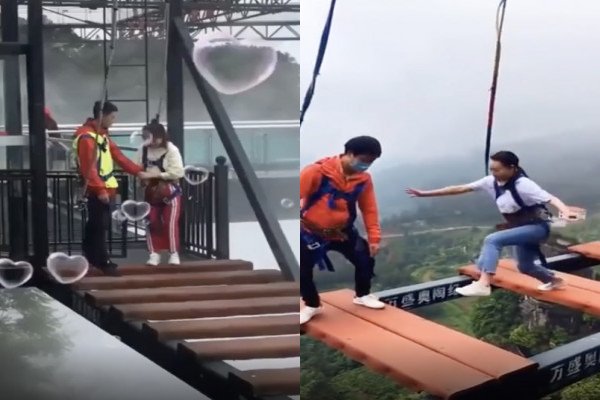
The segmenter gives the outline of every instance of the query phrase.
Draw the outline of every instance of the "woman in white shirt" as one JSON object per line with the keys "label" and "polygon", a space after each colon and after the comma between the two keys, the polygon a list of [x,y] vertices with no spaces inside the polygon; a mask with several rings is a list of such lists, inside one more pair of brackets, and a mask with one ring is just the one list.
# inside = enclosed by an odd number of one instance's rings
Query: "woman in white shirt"
{"label": "woman in white shirt", "polygon": [[550,221],[551,215],[546,208],[546,204],[551,204],[569,218],[575,218],[574,214],[561,200],[547,192],[526,176],[525,172],[519,166],[519,159],[513,152],[501,151],[490,157],[491,161],[490,166],[491,175],[466,185],[451,186],[441,189],[425,191],[414,189],[407,189],[407,193],[413,197],[432,197],[463,194],[476,191],[486,192],[494,199],[499,210],[505,218],[506,224],[499,225],[500,230],[489,235],[485,238],[479,258],[476,263],[481,273],[479,280],[456,290],[462,296],[487,296],[491,294],[490,281],[496,270],[503,246],[516,246],[516,256],[520,272],[532,276],[543,283],[537,287],[543,292],[563,287],[565,282],[551,271],[543,266],[535,264],[535,260],[541,257],[540,244],[547,239],[550,233]]}
{"label": "woman in white shirt", "polygon": [[139,152],[138,159],[144,169],[142,185],[145,186],[145,201],[151,205],[151,210],[148,217],[149,223],[146,236],[148,248],[150,255],[147,265],[155,266],[161,263],[160,251],[167,251],[171,254],[168,261],[169,265],[179,265],[180,261],[178,252],[180,244],[179,233],[179,220],[182,206],[180,180],[184,175],[183,161],[179,150],[170,140],[164,126],[155,120],[143,128],[143,137],[152,137],[151,143],[142,147]]}

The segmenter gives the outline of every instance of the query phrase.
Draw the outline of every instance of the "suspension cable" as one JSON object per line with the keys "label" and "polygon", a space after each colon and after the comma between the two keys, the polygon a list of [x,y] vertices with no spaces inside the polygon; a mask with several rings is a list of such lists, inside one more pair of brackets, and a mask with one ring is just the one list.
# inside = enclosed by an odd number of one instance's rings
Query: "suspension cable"
{"label": "suspension cable", "polygon": [[167,78],[167,71],[168,53],[170,32],[170,4],[167,0],[165,3],[165,16],[164,20],[165,32],[165,39],[164,62],[163,71],[162,82],[158,105],[157,109],[156,118],[157,122],[160,122],[160,116],[162,112],[162,108],[163,104],[164,96],[166,92]]}
{"label": "suspension cable", "polygon": [[327,20],[322,33],[318,54],[313,73],[312,81],[306,93],[300,113],[300,124],[302,124],[305,114],[309,107],[313,97],[317,78],[320,73],[320,69],[323,61],[327,45],[333,18],[336,0],[332,0],[331,3]]}
{"label": "suspension cable", "polygon": [[488,117],[486,137],[485,158],[485,175],[489,175],[489,161],[491,145],[493,122],[494,118],[495,102],[497,90],[497,86],[501,54],[501,37],[503,28],[506,4],[506,0],[500,0],[496,14],[496,35],[497,37],[492,84],[490,90],[490,96],[488,113]]}
{"label": "suspension cable", "polygon": [[[102,110],[107,99],[108,80],[110,71],[115,53],[116,43],[118,34],[117,27],[117,21],[119,9],[118,0],[113,0],[112,10],[111,31],[111,40],[109,50],[109,57],[106,64],[102,90],[99,101],[100,107],[96,121],[96,127],[100,126],[103,116]],[[84,177],[84,183],[82,188],[80,204],[85,204],[85,197],[89,182],[89,177],[95,164],[91,163]],[[75,156],[78,157],[77,153]]]}

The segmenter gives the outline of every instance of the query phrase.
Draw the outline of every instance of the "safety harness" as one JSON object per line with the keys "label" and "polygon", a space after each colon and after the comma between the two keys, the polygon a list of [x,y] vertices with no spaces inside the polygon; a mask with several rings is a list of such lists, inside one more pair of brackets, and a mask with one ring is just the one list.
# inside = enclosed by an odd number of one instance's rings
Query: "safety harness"
{"label": "safety harness", "polygon": [[317,190],[306,201],[300,212],[301,220],[305,213],[323,197],[329,194],[328,205],[329,209],[334,209],[336,200],[342,199],[346,201],[349,217],[345,226],[341,229],[320,230],[321,235],[318,235],[305,229],[302,226],[300,232],[301,240],[314,255],[314,258],[320,270],[325,270],[334,271],[333,265],[327,255],[329,242],[326,237],[321,237],[327,235],[328,231],[335,233],[343,232],[349,238],[356,235],[354,224],[357,215],[356,210],[356,205],[359,195],[363,191],[365,183],[360,183],[350,192],[344,192],[335,188],[328,177],[322,176],[320,184]]}
{"label": "safety harness", "polygon": [[[503,186],[498,185],[497,181],[494,180],[495,199],[497,199],[508,190],[515,201],[520,208],[517,212],[511,213],[503,214],[509,228],[527,225],[540,224],[546,228],[549,235],[550,230],[549,223],[551,219],[552,215],[545,204],[538,204],[527,206],[522,199],[516,188],[516,184],[519,179],[524,177],[528,177],[524,170],[519,169],[518,173]],[[547,267],[547,261],[542,251],[539,243],[526,246],[537,252],[541,263],[545,267]]]}
{"label": "safety harness", "polygon": [[[150,166],[156,167],[162,172],[166,172],[164,165],[164,160],[168,153],[168,149],[161,157],[154,161],[148,159],[148,146],[144,146],[142,149],[142,164],[145,171]],[[182,194],[181,186],[173,183],[175,189],[170,195],[163,198],[163,203],[168,204],[176,197]]]}

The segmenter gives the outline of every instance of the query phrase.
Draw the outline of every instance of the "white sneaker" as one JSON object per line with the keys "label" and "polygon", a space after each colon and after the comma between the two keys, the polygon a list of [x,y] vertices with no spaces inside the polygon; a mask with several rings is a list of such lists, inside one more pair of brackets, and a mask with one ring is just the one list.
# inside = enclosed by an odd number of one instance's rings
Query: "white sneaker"
{"label": "white sneaker", "polygon": [[179,256],[177,252],[170,254],[169,261],[168,260],[169,265],[180,265],[180,260]]}
{"label": "white sneaker", "polygon": [[564,288],[565,285],[566,287],[566,283],[564,279],[557,277],[555,277],[553,281],[543,284],[540,285],[536,288],[541,291],[550,291]]}
{"label": "white sneaker", "polygon": [[147,262],[146,261],[146,265],[152,266],[156,266],[160,264],[161,259],[160,258],[160,254],[156,253],[151,253],[149,258]]}
{"label": "white sneaker", "polygon": [[374,309],[381,309],[385,307],[385,303],[381,302],[377,297],[371,294],[360,297],[356,297],[353,299],[353,303],[359,305]]}
{"label": "white sneaker", "polygon": [[300,325],[302,325],[306,323],[314,317],[322,312],[322,307],[317,308],[305,306],[305,307],[300,310]]}
{"label": "white sneaker", "polygon": [[491,293],[491,287],[484,285],[478,282],[480,281],[476,281],[472,283],[463,287],[457,288],[456,287],[455,292],[463,296],[469,297],[473,296],[489,296]]}

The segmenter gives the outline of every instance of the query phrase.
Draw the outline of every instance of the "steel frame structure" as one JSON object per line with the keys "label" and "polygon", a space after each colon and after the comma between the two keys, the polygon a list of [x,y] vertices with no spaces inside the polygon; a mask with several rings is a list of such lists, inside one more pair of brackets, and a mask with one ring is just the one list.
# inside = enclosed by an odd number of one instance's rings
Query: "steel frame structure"
{"label": "steel frame structure", "polygon": [[[167,65],[167,118],[173,141],[184,153],[184,126],[183,103],[184,99],[183,76],[184,61],[200,93],[237,176],[285,278],[293,281],[299,270],[299,265],[273,211],[268,208],[269,202],[237,134],[217,92],[208,84],[195,67],[192,56],[193,41],[184,21],[183,0],[171,0]],[[46,137],[44,121],[44,108],[45,104],[44,81],[43,0],[28,0],[28,43],[18,42],[18,8],[13,0],[2,0],[2,17],[3,41],[0,45],[0,54],[8,65],[18,66],[19,55],[25,55],[27,63],[27,95],[29,122],[29,144],[32,208],[31,217],[37,226],[33,233],[33,265],[37,267],[43,266],[49,253],[48,235]],[[22,131],[20,102],[5,102],[6,126],[10,133],[20,135]],[[9,84],[20,81],[7,73],[12,71],[9,67],[5,72],[5,98],[21,99],[19,84]],[[27,223],[27,215],[23,213],[14,213],[17,222]],[[12,164],[13,169],[23,169],[20,165]]]}
{"label": "steel frame structure", "polygon": [[[193,38],[202,32],[213,30],[226,30],[229,35],[239,38],[245,37],[250,33],[255,37],[265,40],[281,41],[290,40],[299,40],[300,36],[298,28],[300,24],[299,15],[300,5],[298,0],[232,0],[194,1],[187,0],[184,4],[184,20]],[[147,35],[154,38],[164,39],[165,0],[120,0],[119,8],[127,11],[127,16],[117,22],[118,39],[143,38]],[[44,30],[71,29],[85,40],[91,40],[111,34],[103,32],[110,31],[111,26],[104,21],[101,23],[71,16],[52,9],[58,7],[77,7],[91,9],[109,9],[112,2],[108,0],[100,1],[44,1],[47,11],[62,15],[73,22],[44,25]],[[21,5],[26,0],[18,0]]]}
{"label": "steel frame structure", "polygon": [[[600,373],[600,332],[591,335],[530,357],[530,360],[538,364],[537,380],[530,384],[534,386],[535,394],[530,397],[526,396],[519,399],[526,400],[532,400],[541,398],[564,388],[590,376]],[[474,280],[469,277],[465,276],[457,276],[373,293],[383,302],[403,310],[410,310],[457,299],[462,296],[455,292],[456,288],[468,285]],[[562,272],[572,272],[595,266],[600,264],[600,260],[588,258],[578,254],[570,253],[547,258],[548,268],[554,270]],[[433,396],[428,396],[427,400],[442,400]]]}

